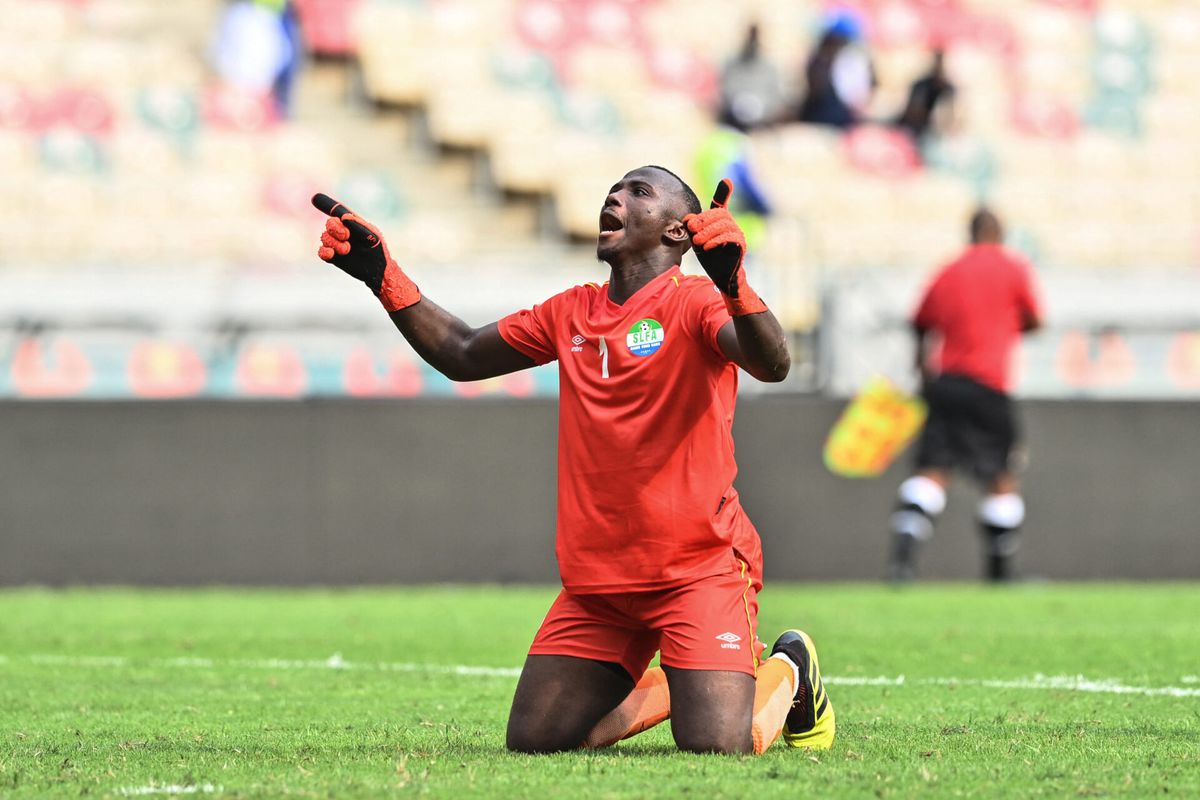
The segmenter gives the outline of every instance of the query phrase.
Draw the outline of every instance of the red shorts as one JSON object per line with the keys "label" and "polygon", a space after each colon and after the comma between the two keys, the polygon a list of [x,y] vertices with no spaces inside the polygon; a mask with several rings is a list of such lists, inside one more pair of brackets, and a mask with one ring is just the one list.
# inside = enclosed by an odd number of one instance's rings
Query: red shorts
{"label": "red shorts", "polygon": [[757,638],[757,595],[744,562],[739,561],[739,571],[700,579],[693,583],[660,591],[601,594],[573,594],[563,590],[552,605],[530,648],[530,655],[563,655],[620,664],[635,680],[640,678],[656,653],[661,650],[661,664],[682,669],[733,671],[755,676],[759,657],[765,647]]}

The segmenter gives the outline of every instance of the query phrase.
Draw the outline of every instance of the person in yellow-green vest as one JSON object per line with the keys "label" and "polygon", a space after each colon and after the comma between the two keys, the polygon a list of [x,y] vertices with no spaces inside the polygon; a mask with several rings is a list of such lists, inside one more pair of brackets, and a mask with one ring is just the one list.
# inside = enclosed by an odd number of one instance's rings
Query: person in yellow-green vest
{"label": "person in yellow-green vest", "polygon": [[714,184],[724,177],[730,178],[738,188],[738,192],[731,200],[731,211],[735,219],[744,232],[750,248],[760,244],[765,236],[768,216],[772,213],[771,207],[749,160],[749,136],[734,127],[718,125],[702,140],[695,157],[694,170],[697,182],[701,185]]}

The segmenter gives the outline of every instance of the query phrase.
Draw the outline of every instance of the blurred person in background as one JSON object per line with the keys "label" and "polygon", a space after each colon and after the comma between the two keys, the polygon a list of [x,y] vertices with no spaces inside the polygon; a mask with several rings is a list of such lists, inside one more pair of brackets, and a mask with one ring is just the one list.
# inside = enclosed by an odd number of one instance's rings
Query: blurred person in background
{"label": "blurred person in background", "polygon": [[302,60],[302,47],[295,12],[288,0],[230,0],[219,18],[212,50],[212,61],[216,73],[226,85],[250,93],[270,97],[279,117],[287,117],[290,111],[291,91]]}
{"label": "blurred person in background", "polygon": [[779,75],[775,67],[762,53],[758,25],[749,25],[740,53],[724,65],[721,75],[717,123],[701,140],[694,157],[694,174],[700,185],[715,185],[727,175],[740,190],[730,201],[730,210],[744,233],[750,250],[756,248],[764,238],[767,218],[771,213],[770,204],[752,163],[749,132],[778,122],[784,109],[784,98]]}
{"label": "blurred person in background", "polygon": [[743,130],[723,125],[716,125],[701,140],[694,159],[694,173],[700,185],[714,185],[724,176],[729,176],[739,188],[738,194],[730,199],[729,209],[746,237],[748,248],[758,247],[765,237],[768,217],[773,212],[752,159],[750,138]]}
{"label": "blurred person in background", "polygon": [[862,21],[853,11],[838,11],[826,20],[823,32],[805,67],[805,90],[796,117],[800,122],[826,125],[847,129],[863,121],[866,108],[877,85],[876,75],[868,53],[862,43]]}
{"label": "blurred person in background", "polygon": [[718,120],[720,124],[745,132],[773,124],[778,121],[784,110],[785,100],[780,74],[774,63],[762,53],[758,24],[748,26],[741,51],[722,66],[719,78]]}
{"label": "blurred person in background", "polygon": [[939,50],[933,53],[929,70],[911,85],[905,108],[894,121],[894,125],[908,132],[919,149],[923,146],[929,137],[949,132],[954,127],[956,88],[946,75],[944,65],[944,53]]}
{"label": "blurred person in background", "polygon": [[918,441],[915,473],[901,484],[890,524],[892,542],[889,578],[900,583],[914,578],[918,546],[932,536],[936,519],[946,506],[946,491],[955,468],[968,472],[986,492],[976,512],[985,551],[985,577],[993,582],[1013,579],[1013,563],[1026,510],[1011,459],[1020,436],[1011,398],[1012,356],[1021,335],[1041,327],[1042,316],[1030,266],[1019,256],[1004,248],[1002,224],[993,212],[982,208],[971,217],[969,248],[936,274],[923,295],[912,321],[916,337],[916,366],[922,378],[922,393],[928,406],[928,416]]}
{"label": "blurred person in background", "polygon": [[[600,209],[597,257],[609,266],[610,281],[580,285],[477,329],[427,299],[393,259],[379,231],[324,194],[313,198],[314,205],[329,215],[317,255],[368,285],[398,329],[425,361],[454,381],[481,380],[557,360],[560,379],[556,553],[563,587],[534,638],[515,692],[508,724],[507,747],[518,752],[548,752],[607,746],[669,719],[679,748],[696,752],[761,753],[782,735],[789,747],[828,749],[835,736],[835,714],[822,684],[812,640],[800,630],[782,634],[767,659],[757,633],[757,596],[762,580],[761,541],[736,491],[732,429],[739,367],[763,382],[782,381],[791,366],[785,335],[776,317],[748,284],[743,264],[747,243],[726,207],[733,185],[723,179],[707,211],[687,184],[664,167],[647,166],[629,172],[610,188]],[[709,277],[683,275],[679,264],[692,249]],[[662,667],[648,667],[657,651]]]}

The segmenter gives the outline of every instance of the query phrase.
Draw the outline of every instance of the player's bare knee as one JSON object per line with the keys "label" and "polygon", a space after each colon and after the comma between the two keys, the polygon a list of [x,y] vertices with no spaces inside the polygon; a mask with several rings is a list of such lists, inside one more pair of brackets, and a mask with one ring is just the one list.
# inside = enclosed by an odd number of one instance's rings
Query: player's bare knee
{"label": "player's bare knee", "polygon": [[688,752],[705,754],[745,755],[753,753],[753,740],[749,727],[743,732],[681,731],[677,730],[673,731],[676,744],[679,749]]}
{"label": "player's bare knee", "polygon": [[560,750],[548,747],[543,743],[527,737],[519,735],[514,736],[511,731],[506,740],[506,749],[511,752],[525,754],[542,754],[556,752]]}
{"label": "player's bare knee", "polygon": [[519,724],[514,725],[510,719],[506,737],[506,747],[510,752],[529,754],[541,754],[558,752],[573,749],[579,745],[578,741],[572,744],[566,742],[554,732],[532,730]]}

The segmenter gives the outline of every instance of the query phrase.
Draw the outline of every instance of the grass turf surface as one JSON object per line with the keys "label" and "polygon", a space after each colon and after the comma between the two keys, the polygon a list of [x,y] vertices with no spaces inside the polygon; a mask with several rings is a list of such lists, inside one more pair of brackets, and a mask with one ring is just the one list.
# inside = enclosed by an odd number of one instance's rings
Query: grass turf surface
{"label": "grass turf surface", "polygon": [[315,591],[235,590],[16,590],[0,592],[0,798],[77,796],[372,797],[391,795],[530,797],[1011,797],[1200,796],[1200,585],[1033,585],[1007,590],[955,585],[918,586],[902,591],[863,585],[771,586],[761,595],[761,632],[768,641],[785,627],[802,626],[814,635],[840,727],[833,750],[814,754],[776,746],[762,758],[683,755],[674,750],[667,724],[606,751],[534,757],[509,754],[502,749],[507,710],[525,649],[555,592],[547,588],[446,587]]}

